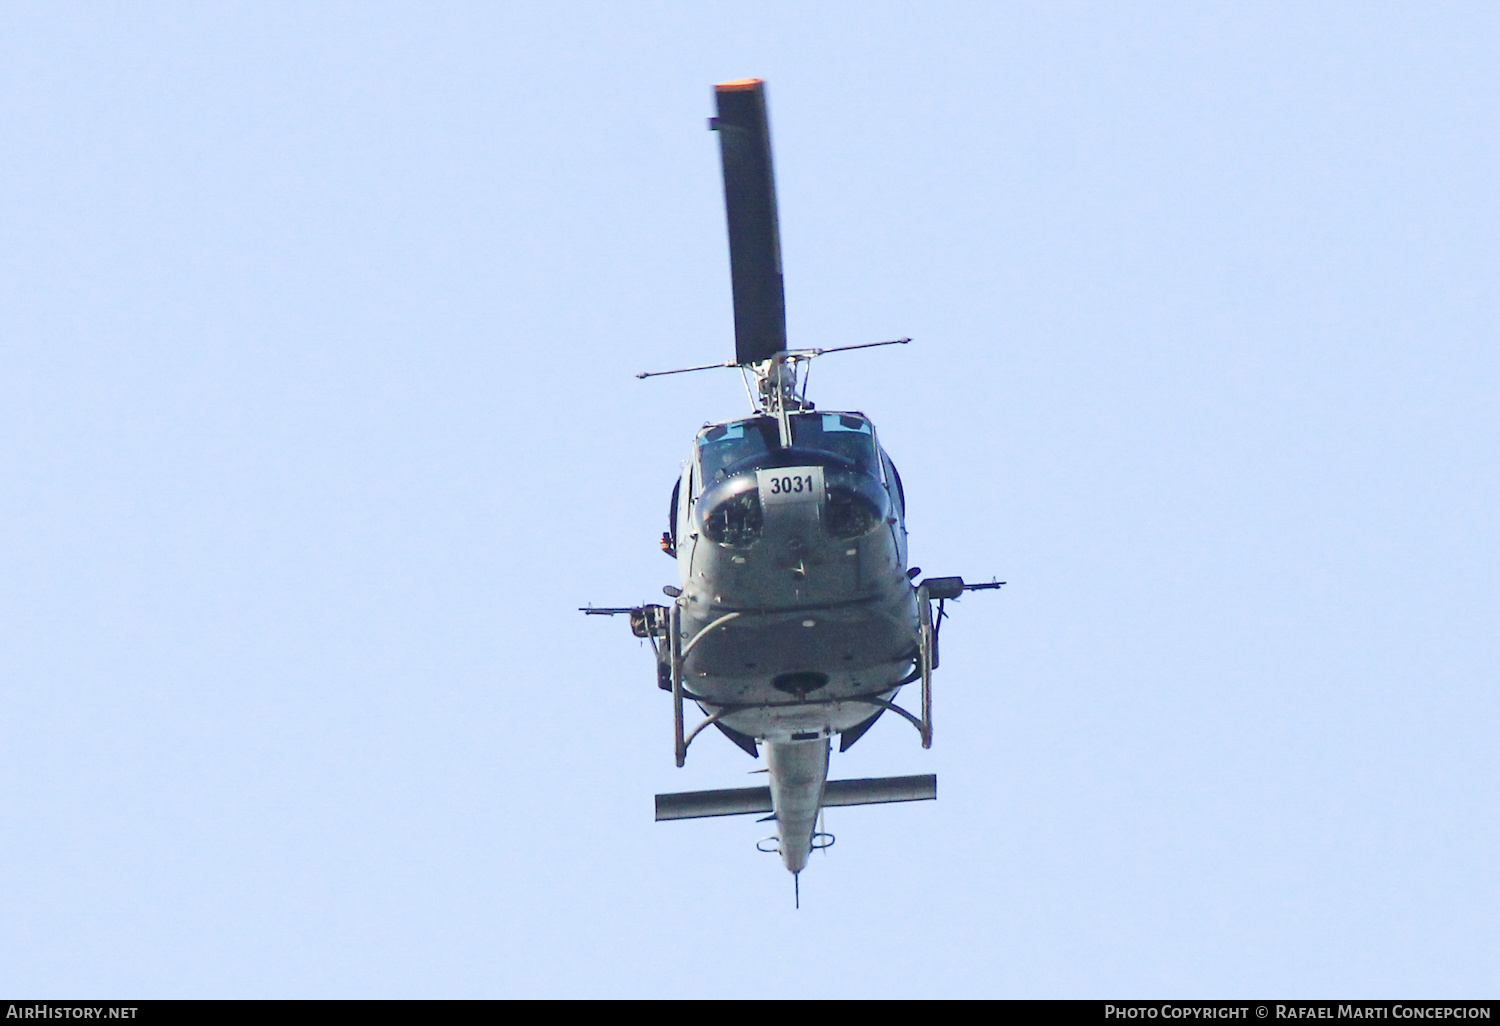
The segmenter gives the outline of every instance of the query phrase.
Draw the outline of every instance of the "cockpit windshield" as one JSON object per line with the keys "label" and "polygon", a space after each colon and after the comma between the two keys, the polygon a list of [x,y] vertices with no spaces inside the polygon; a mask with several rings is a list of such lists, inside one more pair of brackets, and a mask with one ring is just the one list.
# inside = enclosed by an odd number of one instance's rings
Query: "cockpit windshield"
{"label": "cockpit windshield", "polygon": [[831,452],[855,463],[862,471],[871,472],[875,466],[874,437],[870,422],[857,415],[842,413],[799,413],[791,417],[793,444],[797,447]]}
{"label": "cockpit windshield", "polygon": [[724,478],[725,468],[749,457],[763,455],[775,447],[778,437],[776,420],[766,417],[759,417],[708,428],[698,439],[702,483],[706,486]]}
{"label": "cockpit windshield", "polygon": [[[869,421],[858,415],[845,413],[809,413],[791,415],[792,438],[794,447],[832,453],[852,462],[865,472],[878,474],[873,430]],[[747,458],[763,455],[778,446],[778,432],[775,420],[768,417],[758,417],[707,428],[698,438],[701,473],[705,486],[723,478],[728,467]]]}

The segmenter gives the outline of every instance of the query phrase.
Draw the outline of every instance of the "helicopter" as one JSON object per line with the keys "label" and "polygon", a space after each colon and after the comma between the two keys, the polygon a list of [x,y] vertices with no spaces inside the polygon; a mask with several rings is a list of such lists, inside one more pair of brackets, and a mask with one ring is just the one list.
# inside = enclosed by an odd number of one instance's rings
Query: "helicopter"
{"label": "helicopter", "polygon": [[[657,685],[672,696],[675,765],[683,767],[690,744],[711,726],[754,758],[764,751],[768,786],[656,795],[657,821],[762,813],[776,831],[756,846],[781,856],[800,906],[800,877],[812,851],[830,847],[835,839],[819,828],[823,808],[936,799],[936,774],[829,781],[832,738],[846,752],[888,711],[916,727],[924,750],[932,744],[932,673],[938,666],[944,603],[968,591],[998,589],[1006,582],[967,584],[957,576],[921,579],[921,568],[908,566],[905,488],[869,417],[857,411],[820,411],[805,397],[810,361],[826,353],[910,343],[910,338],[818,349],[788,349],[778,221],[764,80],[751,78],[715,85],[716,112],[708,127],[718,133],[727,213],[736,355],[725,363],[639,374],[640,378],[729,367],[741,370],[753,409],[751,416],[703,425],[671,493],[668,528],[659,544],[677,562],[679,583],[663,589],[671,604],[581,609],[590,615],[628,615],[634,636],[648,640],[655,656]],[[920,681],[920,714],[895,704],[900,688]],[[706,718],[688,731],[685,711],[691,702]]]}

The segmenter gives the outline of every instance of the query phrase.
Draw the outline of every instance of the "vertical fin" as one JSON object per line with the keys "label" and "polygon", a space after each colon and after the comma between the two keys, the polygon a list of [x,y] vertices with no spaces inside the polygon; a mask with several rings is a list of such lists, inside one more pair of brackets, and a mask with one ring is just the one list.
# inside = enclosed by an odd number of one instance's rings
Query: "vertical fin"
{"label": "vertical fin", "polygon": [[800,873],[794,873],[794,907],[800,910]]}

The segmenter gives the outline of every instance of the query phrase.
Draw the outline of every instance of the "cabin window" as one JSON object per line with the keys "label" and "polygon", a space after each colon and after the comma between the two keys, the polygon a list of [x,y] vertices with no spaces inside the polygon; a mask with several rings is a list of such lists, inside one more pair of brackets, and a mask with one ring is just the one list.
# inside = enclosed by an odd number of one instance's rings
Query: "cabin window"
{"label": "cabin window", "polygon": [[898,471],[888,456],[883,456],[884,465],[887,472],[888,481],[894,486],[895,493],[903,519],[905,515],[905,503],[904,488]]}
{"label": "cabin window", "polygon": [[682,484],[682,480],[680,477],[672,489],[668,523],[670,540],[673,547],[677,544],[679,512]]}

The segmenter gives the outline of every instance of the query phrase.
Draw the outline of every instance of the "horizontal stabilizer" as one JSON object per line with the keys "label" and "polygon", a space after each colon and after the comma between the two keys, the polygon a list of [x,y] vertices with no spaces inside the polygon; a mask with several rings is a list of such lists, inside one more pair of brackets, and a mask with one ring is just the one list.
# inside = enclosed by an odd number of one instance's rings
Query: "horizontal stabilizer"
{"label": "horizontal stabilizer", "polygon": [[[656,795],[656,821],[772,812],[773,807],[769,787],[749,788],[664,794]],[[926,800],[936,799],[936,775],[924,775],[827,781],[822,804],[826,807]]]}
{"label": "horizontal stabilizer", "polygon": [[846,806],[926,800],[936,800],[936,774],[910,776],[827,781],[822,802],[823,807]]}
{"label": "horizontal stabilizer", "polygon": [[773,807],[769,787],[750,788],[659,794],[655,796],[657,821],[772,812]]}

